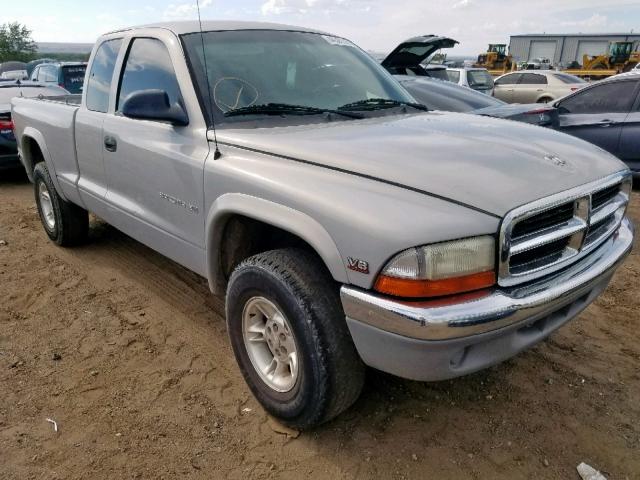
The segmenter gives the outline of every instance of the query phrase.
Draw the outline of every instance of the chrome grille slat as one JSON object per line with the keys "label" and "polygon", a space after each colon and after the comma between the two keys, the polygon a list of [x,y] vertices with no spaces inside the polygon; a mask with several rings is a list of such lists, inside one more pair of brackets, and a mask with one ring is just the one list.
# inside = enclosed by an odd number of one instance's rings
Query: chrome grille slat
{"label": "chrome grille slat", "polygon": [[603,205],[592,213],[591,218],[591,225],[597,224],[615,213],[619,209],[626,206],[627,202],[624,198],[622,194],[619,194],[607,203]]}
{"label": "chrome grille slat", "polygon": [[528,235],[522,239],[513,242],[510,250],[512,256],[561,239],[585,230],[587,226],[587,221],[573,217],[569,222],[556,228],[548,228],[541,232],[540,235]]}
{"label": "chrome grille slat", "polygon": [[500,232],[499,273],[499,285],[504,286],[511,286],[532,280],[557,271],[582,258],[601,244],[614,233],[622,222],[629,199],[622,185],[631,180],[628,172],[620,172],[604,179],[539,200],[509,212],[503,221]]}

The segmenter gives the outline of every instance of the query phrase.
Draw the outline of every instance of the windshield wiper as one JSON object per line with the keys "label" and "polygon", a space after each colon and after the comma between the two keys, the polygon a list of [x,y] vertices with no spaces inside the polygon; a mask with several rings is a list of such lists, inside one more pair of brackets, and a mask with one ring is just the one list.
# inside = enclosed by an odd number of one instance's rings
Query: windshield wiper
{"label": "windshield wiper", "polygon": [[417,109],[423,111],[430,111],[427,107],[418,103],[397,101],[397,100],[378,98],[370,98],[346,104],[337,109],[341,111],[362,110],[374,110],[405,106]]}
{"label": "windshield wiper", "polygon": [[224,113],[226,117],[246,115],[257,114],[273,115],[292,114],[303,115],[331,113],[351,118],[360,119],[365,117],[361,114],[352,112],[314,107],[301,105],[296,105],[281,103],[269,103],[265,104],[248,106],[234,109]]}

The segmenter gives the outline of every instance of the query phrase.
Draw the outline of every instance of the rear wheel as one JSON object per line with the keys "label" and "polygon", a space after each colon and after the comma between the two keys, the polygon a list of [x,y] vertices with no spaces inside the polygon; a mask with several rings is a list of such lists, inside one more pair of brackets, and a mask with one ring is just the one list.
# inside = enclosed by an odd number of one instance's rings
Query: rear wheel
{"label": "rear wheel", "polygon": [[349,407],[359,396],[364,380],[364,367],[351,340],[340,301],[338,288],[322,262],[312,254],[299,249],[282,249],[259,254],[244,261],[234,270],[229,283],[226,302],[228,328],[232,346],[243,376],[256,398],[270,414],[289,426],[302,429],[313,427],[333,418]]}
{"label": "rear wheel", "polygon": [[536,102],[539,103],[546,104],[552,102],[553,100],[552,98],[548,97],[542,97]]}
{"label": "rear wheel", "polygon": [[51,240],[61,246],[72,246],[85,242],[88,235],[88,211],[66,201],[59,196],[52,181],[46,163],[38,163],[34,169],[33,176],[35,188],[35,199],[39,215],[45,231]]}

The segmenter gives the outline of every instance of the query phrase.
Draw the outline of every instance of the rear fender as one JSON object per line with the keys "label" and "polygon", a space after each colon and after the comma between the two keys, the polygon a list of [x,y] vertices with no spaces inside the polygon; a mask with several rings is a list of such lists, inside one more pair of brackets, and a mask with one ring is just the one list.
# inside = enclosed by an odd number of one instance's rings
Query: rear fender
{"label": "rear fender", "polygon": [[33,182],[33,170],[35,166],[33,156],[29,153],[28,155],[29,150],[26,145],[26,141],[29,139],[33,140],[38,146],[42,154],[45,163],[50,173],[51,179],[58,194],[66,201],[67,201],[62,189],[59,184],[55,168],[54,162],[53,162],[44,137],[40,132],[32,127],[26,127],[20,139],[19,153],[28,175],[31,182]]}

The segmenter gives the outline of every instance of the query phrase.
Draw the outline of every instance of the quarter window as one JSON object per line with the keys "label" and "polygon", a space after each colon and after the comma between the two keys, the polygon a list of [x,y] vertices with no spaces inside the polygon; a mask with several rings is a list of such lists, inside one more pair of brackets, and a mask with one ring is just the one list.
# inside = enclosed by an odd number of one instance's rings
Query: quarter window
{"label": "quarter window", "polygon": [[625,81],[623,82],[611,82],[605,83],[583,90],[569,98],[559,104],[562,113],[581,114],[622,113],[626,113],[630,111],[635,99],[635,91],[638,83],[634,81]]}
{"label": "quarter window", "polygon": [[90,74],[87,83],[87,95],[86,102],[88,110],[100,112],[108,112],[109,98],[111,87],[111,83],[117,57],[122,41],[121,39],[107,40],[101,44],[93,60]]}
{"label": "quarter window", "polygon": [[183,103],[178,83],[169,53],[162,42],[156,39],[146,38],[136,38],[130,48],[120,86],[117,108],[121,112],[122,106],[129,96],[137,92],[145,90],[164,90],[168,95],[170,104]]}

